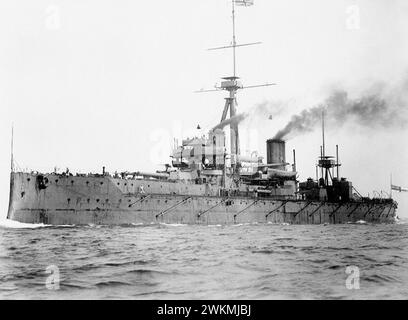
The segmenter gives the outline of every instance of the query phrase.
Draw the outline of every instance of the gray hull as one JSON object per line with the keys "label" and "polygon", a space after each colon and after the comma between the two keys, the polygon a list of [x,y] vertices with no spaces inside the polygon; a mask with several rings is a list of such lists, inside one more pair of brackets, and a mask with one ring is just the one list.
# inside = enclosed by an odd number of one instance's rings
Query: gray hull
{"label": "gray hull", "polygon": [[164,223],[216,225],[217,224],[254,223],[322,224],[327,223],[337,224],[355,222],[362,220],[371,223],[394,223],[397,205],[394,201],[386,201],[382,203],[366,202],[331,203],[289,199],[267,199],[244,197],[222,197],[218,195],[219,190],[206,186],[166,182],[154,180],[128,180],[105,177],[66,177],[55,175],[46,175],[47,181],[45,188],[39,188],[37,175],[24,173],[12,173],[8,218],[25,223],[41,223],[55,225],[85,225],[89,224],[112,225]]}

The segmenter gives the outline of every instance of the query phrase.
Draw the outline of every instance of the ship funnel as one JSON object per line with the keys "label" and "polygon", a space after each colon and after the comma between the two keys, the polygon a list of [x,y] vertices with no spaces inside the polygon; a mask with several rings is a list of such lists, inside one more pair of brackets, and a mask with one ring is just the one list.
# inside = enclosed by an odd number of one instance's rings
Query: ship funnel
{"label": "ship funnel", "polygon": [[276,167],[278,168],[276,169],[285,170],[286,161],[285,146],[285,141],[278,139],[270,139],[268,140],[267,141],[267,164],[282,164],[282,166]]}

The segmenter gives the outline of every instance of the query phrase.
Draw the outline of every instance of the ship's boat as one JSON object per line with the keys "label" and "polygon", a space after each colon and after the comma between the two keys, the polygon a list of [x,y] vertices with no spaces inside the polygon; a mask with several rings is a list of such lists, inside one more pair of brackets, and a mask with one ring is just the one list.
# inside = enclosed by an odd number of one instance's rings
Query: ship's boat
{"label": "ship's boat", "polygon": [[[240,46],[235,41],[235,31],[231,47],[234,53],[234,75],[224,78],[217,90],[224,90],[228,92],[220,123],[203,136],[183,140],[180,145],[175,145],[171,155],[171,162],[163,171],[151,173],[134,171],[110,174],[103,169],[100,174],[73,174],[68,171],[61,173],[22,172],[15,169],[12,155],[8,218],[25,223],[40,223],[56,225],[73,225],[96,224],[111,225],[164,223],[197,224],[274,223],[310,224],[366,222],[381,223],[391,223],[395,221],[397,203],[390,198],[363,198],[346,178],[340,177],[338,155],[331,157],[326,155],[323,141],[322,150],[317,162],[316,178],[299,183],[294,152],[293,165],[287,163],[285,140],[271,139],[266,142],[266,161],[255,154],[243,156],[240,151],[239,134],[239,124],[243,116],[237,113],[236,96],[237,91],[245,88],[235,73],[235,49]],[[225,127],[229,127],[230,147],[227,151]],[[232,1],[234,18],[235,4],[244,3],[248,5],[254,2]]]}

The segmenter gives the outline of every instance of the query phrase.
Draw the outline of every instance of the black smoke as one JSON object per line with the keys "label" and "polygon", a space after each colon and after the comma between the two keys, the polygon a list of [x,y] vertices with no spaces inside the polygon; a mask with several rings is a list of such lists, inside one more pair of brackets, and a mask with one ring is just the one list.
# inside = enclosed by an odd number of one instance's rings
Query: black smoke
{"label": "black smoke", "polygon": [[391,90],[387,90],[385,85],[376,85],[368,91],[356,98],[350,98],[348,93],[344,90],[336,90],[332,92],[326,100],[317,105],[302,111],[298,114],[293,116],[284,128],[277,133],[274,138],[286,140],[294,137],[300,134],[310,132],[321,126],[323,112],[329,128],[335,129],[339,128],[346,123],[351,122],[361,127],[372,129],[392,129],[405,128],[407,121],[407,98],[408,80],[404,85],[397,89]]}

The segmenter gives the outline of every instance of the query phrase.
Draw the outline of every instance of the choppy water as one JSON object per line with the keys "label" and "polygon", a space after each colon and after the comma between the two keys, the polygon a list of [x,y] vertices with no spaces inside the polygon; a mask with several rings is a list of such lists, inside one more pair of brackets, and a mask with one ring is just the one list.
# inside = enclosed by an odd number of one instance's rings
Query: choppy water
{"label": "choppy water", "polygon": [[[366,224],[305,226],[285,225],[190,226],[182,225],[164,225],[109,227],[60,227],[34,226],[8,222],[0,226],[0,298],[7,299],[204,299],[378,299],[408,299],[408,224],[402,223],[391,225],[370,225]],[[346,266],[357,266],[360,271],[360,290],[350,290],[346,288]],[[47,275],[46,268],[51,265],[57,266],[60,273],[60,290],[48,290],[46,284]]]}

